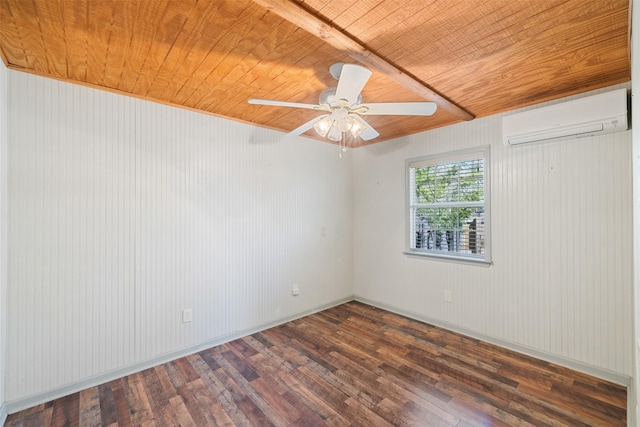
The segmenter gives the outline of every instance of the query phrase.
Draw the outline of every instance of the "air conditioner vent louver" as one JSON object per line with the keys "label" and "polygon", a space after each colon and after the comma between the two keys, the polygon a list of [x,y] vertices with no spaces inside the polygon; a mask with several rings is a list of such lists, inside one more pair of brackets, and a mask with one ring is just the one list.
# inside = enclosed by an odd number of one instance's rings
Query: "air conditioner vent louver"
{"label": "air conditioner vent louver", "polygon": [[503,117],[503,141],[505,145],[513,146],[531,143],[538,143],[565,140],[628,130],[627,111],[627,93],[625,88],[618,90],[526,111]]}

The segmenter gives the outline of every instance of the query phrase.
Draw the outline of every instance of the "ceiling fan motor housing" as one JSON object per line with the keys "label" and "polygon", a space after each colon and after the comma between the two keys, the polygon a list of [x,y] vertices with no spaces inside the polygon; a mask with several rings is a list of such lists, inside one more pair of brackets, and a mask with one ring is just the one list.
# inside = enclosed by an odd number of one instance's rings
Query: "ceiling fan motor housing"
{"label": "ceiling fan motor housing", "polygon": [[[336,98],[335,94],[337,89],[336,87],[331,87],[326,89],[320,94],[319,99],[319,105],[326,105],[332,108],[337,107],[341,107],[340,100]],[[348,106],[350,107],[362,104],[362,97],[360,93],[352,104]]]}

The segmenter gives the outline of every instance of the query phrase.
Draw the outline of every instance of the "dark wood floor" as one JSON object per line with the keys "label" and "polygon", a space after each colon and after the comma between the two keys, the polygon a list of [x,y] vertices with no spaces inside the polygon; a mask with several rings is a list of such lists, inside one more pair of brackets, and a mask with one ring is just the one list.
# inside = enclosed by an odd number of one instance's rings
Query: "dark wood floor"
{"label": "dark wood floor", "polygon": [[573,371],[356,302],[351,302],[265,331],[8,416],[6,426],[130,426],[203,426],[207,425],[304,426],[334,425],[381,426],[519,426],[523,425],[626,426],[626,388]]}

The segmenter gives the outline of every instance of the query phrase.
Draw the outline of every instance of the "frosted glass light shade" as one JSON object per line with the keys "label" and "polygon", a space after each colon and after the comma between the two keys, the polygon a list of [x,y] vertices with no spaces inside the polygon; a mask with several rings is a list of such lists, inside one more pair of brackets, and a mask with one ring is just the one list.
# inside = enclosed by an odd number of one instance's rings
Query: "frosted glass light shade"
{"label": "frosted glass light shade", "polygon": [[327,136],[330,140],[337,142],[342,140],[342,132],[338,127],[334,125],[330,129]]}
{"label": "frosted glass light shade", "polygon": [[315,131],[321,136],[324,137],[326,136],[332,126],[333,122],[332,118],[330,117],[326,117],[321,120],[315,123],[314,126]]}
{"label": "frosted glass light shade", "polygon": [[359,120],[353,117],[350,117],[352,124],[350,128],[350,131],[354,138],[357,138],[362,132],[365,129],[365,125]]}

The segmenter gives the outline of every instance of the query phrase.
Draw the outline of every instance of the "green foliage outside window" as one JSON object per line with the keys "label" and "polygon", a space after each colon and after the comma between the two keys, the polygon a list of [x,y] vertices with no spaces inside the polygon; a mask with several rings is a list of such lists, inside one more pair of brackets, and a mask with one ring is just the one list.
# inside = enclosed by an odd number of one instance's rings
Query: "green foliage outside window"
{"label": "green foliage outside window", "polygon": [[477,221],[483,221],[484,211],[482,207],[478,207],[477,202],[484,202],[484,162],[481,158],[467,161],[422,166],[415,168],[415,204],[416,238],[415,236],[416,247],[435,250],[461,251],[461,244],[472,254],[482,250],[477,246],[481,242],[482,224]]}
{"label": "green foliage outside window", "polygon": [[[484,198],[483,165],[482,159],[415,168],[415,187],[417,204],[435,204],[465,202],[482,202]],[[443,229],[458,229],[471,219],[477,208],[467,207],[457,208],[430,208],[419,209],[428,215],[427,219],[432,228]]]}

